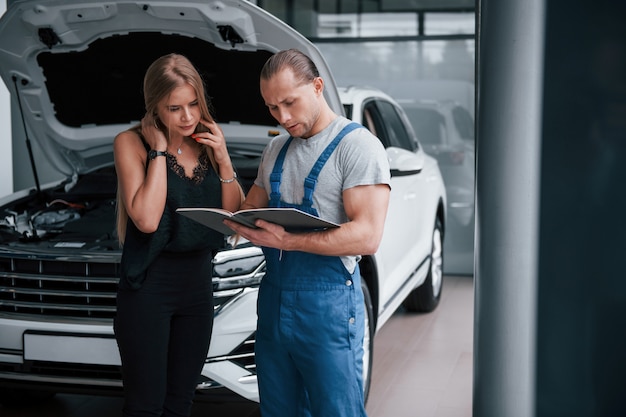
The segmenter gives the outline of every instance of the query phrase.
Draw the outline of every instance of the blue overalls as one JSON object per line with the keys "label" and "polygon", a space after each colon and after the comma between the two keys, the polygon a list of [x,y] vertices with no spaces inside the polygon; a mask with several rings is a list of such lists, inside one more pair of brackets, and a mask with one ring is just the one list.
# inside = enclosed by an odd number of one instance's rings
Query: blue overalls
{"label": "blue overalls", "polygon": [[[267,265],[267,272],[260,286],[258,304],[258,326],[256,338],[256,353],[261,413],[263,417],[296,417],[305,416],[326,417],[358,417],[367,416],[364,409],[362,371],[364,320],[363,296],[358,265],[351,275],[339,257],[319,255],[296,251],[284,251],[263,247]],[[304,183],[305,190],[302,204],[283,203],[279,190],[286,151],[293,138],[289,138],[279,153],[270,177],[271,187],[269,207],[294,207],[317,216],[317,210],[312,207],[314,191],[319,173],[337,145],[346,134],[360,125],[352,123],[343,129],[327,147],[314,165]]]}

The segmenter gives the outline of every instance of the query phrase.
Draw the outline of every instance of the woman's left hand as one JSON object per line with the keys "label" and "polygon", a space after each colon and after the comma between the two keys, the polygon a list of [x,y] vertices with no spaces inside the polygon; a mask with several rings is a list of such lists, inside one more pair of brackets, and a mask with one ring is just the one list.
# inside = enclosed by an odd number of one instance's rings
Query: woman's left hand
{"label": "woman's left hand", "polygon": [[191,137],[199,143],[208,146],[212,148],[216,163],[220,165],[224,162],[229,162],[230,158],[228,152],[225,138],[222,130],[218,124],[213,121],[208,121],[203,119],[199,122],[209,130],[206,132],[200,132],[192,134]]}

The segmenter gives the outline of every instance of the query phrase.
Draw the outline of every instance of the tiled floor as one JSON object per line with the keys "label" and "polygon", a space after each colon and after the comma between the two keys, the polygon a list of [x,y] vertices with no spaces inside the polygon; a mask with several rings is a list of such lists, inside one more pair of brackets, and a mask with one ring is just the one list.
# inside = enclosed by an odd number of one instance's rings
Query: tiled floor
{"label": "tiled floor", "polygon": [[[369,417],[471,417],[472,382],[473,296],[473,278],[465,276],[446,276],[440,306],[433,313],[418,315],[399,310],[381,330],[375,340],[372,383],[367,409]],[[54,399],[43,404],[17,409],[7,409],[0,407],[0,416],[5,417],[115,417],[120,416],[121,402],[120,398],[96,397],[73,395],[57,395]],[[194,408],[193,417],[245,417],[251,414],[250,406],[197,404]]]}
{"label": "tiled floor", "polygon": [[473,278],[466,276],[446,276],[440,305],[433,313],[420,315],[412,314],[399,310],[379,332],[375,340],[372,382],[367,409],[369,417],[471,417],[472,413],[473,337]]}

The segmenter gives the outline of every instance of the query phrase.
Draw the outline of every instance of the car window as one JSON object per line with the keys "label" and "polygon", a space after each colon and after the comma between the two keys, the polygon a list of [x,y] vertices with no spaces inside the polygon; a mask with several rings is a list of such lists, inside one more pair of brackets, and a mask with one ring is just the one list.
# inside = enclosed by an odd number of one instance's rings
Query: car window
{"label": "car window", "polygon": [[388,134],[391,146],[397,147],[411,151],[415,151],[417,149],[417,145],[407,125],[400,114],[398,108],[391,103],[383,100],[378,100],[376,104],[385,123],[385,127]]}
{"label": "car window", "polygon": [[363,125],[367,127],[375,136],[378,136],[378,131],[374,122],[374,117],[372,113],[372,109],[370,108],[365,108],[363,112],[363,118],[362,116],[363,124]]}
{"label": "car window", "polygon": [[383,144],[385,148],[392,146],[388,137],[386,129],[384,127],[384,120],[377,107],[375,100],[371,100],[363,104],[362,124],[376,136],[378,137]]}
{"label": "car window", "polygon": [[344,104],[343,106],[345,115],[346,117],[347,118],[352,120],[353,116],[352,115],[353,105],[349,104]]}
{"label": "car window", "polygon": [[437,111],[433,109],[414,107],[406,107],[405,111],[413,127],[418,138],[422,145],[440,145],[444,143],[446,139],[443,135],[445,131],[445,121],[443,115]]}
{"label": "car window", "polygon": [[474,123],[472,117],[467,110],[460,106],[455,106],[452,111],[452,114],[455,126],[461,138],[465,139],[474,140]]}

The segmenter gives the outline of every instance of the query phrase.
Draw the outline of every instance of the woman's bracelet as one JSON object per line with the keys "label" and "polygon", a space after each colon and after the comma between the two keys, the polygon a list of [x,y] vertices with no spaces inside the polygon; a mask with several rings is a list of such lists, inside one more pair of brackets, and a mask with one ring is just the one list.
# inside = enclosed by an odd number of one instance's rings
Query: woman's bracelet
{"label": "woman's bracelet", "polygon": [[229,183],[233,182],[237,179],[237,175],[236,172],[233,172],[233,177],[229,179],[222,179],[222,178],[218,176],[220,182],[225,183]]}

